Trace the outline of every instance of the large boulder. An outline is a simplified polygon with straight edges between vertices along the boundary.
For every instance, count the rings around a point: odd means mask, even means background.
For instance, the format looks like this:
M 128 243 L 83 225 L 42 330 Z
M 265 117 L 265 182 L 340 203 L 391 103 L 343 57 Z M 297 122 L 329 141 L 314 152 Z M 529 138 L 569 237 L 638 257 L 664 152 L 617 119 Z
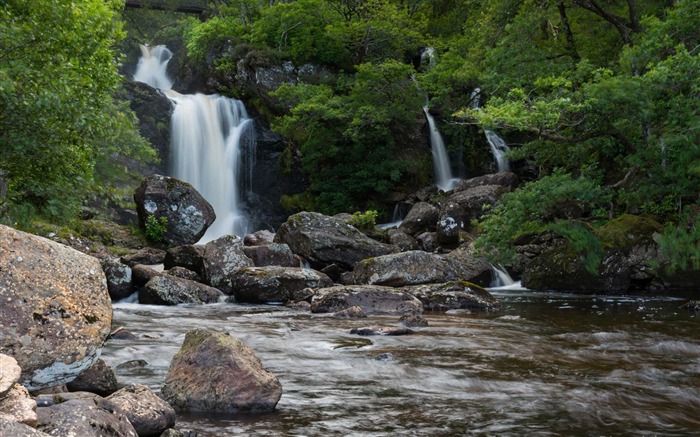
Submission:
M 466 220 L 466 214 L 461 206 L 453 201 L 445 205 L 441 210 L 435 228 L 437 240 L 440 246 L 444 248 L 454 248 L 459 245 L 460 237 L 460 232 L 469 226 Z
M 274 409 L 282 394 L 282 388 L 276 376 L 265 369 L 252 350 L 240 340 L 225 333 L 204 329 L 196 329 L 187 333 L 181 349 L 173 358 L 162 391 L 163 398 L 178 411 L 233 413 L 238 412 L 266 412 Z
M 295 301 L 302 300 L 307 296 L 302 295 L 302 291 L 308 288 L 315 288 L 328 287 L 332 285 L 332 280 L 326 275 L 313 269 L 271 266 L 265 267 L 250 267 L 242 269 L 232 275 L 231 280 L 233 294 L 238 302 L 262 303 Z
M 474 312 L 496 312 L 500 310 L 501 306 L 500 302 L 493 297 L 489 292 L 480 287 L 465 281 L 456 281 L 447 283 L 435 284 L 427 284 L 407 287 L 403 287 L 402 290 L 418 298 L 422 303 L 425 311 L 446 311 L 456 309 L 465 309 Z
M 166 305 L 176 305 L 186 303 L 202 304 L 207 303 L 214 303 L 218 302 L 222 294 L 218 289 L 193 281 L 165 274 L 155 276 L 147 282 L 145 286 L 139 291 L 139 302 L 143 304 Z
M 409 235 L 415 236 L 424 231 L 430 231 L 434 230 L 439 216 L 439 211 L 437 207 L 427 202 L 417 202 L 411 209 L 398 228 Z
M 453 191 L 455 192 L 464 191 L 475 187 L 487 185 L 496 186 L 503 186 L 510 190 L 512 190 L 518 183 L 518 178 L 516 174 L 511 172 L 500 172 L 498 173 L 493 173 L 480 176 L 460 181 Z
M 126 416 L 115 404 L 98 397 L 83 399 L 76 399 L 46 407 L 38 408 L 39 423 L 37 429 L 51 435 L 58 436 L 103 437 L 137 437 L 138 434 Z
M 68 389 L 73 392 L 83 391 L 97 394 L 101 396 L 107 396 L 118 390 L 118 385 L 115 373 L 104 360 L 100 358 L 90 367 L 84 371 L 74 380 L 66 385 Z
M 111 298 L 114 300 L 120 300 L 125 298 L 132 294 L 134 290 L 132 280 L 132 270 L 130 266 L 122 263 L 117 258 L 112 258 L 108 259 L 102 260 L 101 264 L 106 277 L 108 290 Z
M 390 287 L 367 285 L 350 285 L 348 286 L 335 286 L 317 290 L 311 301 L 311 311 L 315 313 L 336 313 L 356 306 L 361 308 L 365 314 L 420 314 L 423 309 L 421 302 L 413 296 L 400 290 Z
M 336 218 L 313 212 L 301 212 L 290 217 L 279 229 L 275 237 L 275 242 L 287 244 L 294 253 L 303 257 L 310 262 L 311 266 L 319 270 L 332 264 L 336 264 L 340 267 L 349 270 L 353 268 L 358 262 L 366 258 L 397 252 L 398 248 L 392 245 L 381 243 L 371 239 L 354 227 Z
M 30 390 L 35 390 L 60 385 L 72 380 L 83 370 L 92 365 L 99 356 L 103 343 L 110 331 L 112 309 L 105 276 L 97 259 L 55 242 L 0 225 L 0 350 L 16 359 L 22 370 L 21 383 Z
M 271 266 L 294 267 L 299 267 L 300 263 L 299 258 L 295 257 L 288 245 L 284 244 L 270 243 L 270 244 L 250 246 L 244 246 L 243 251 L 246 256 L 251 259 L 256 267 Z
M 166 402 L 155 394 L 149 387 L 139 384 L 133 384 L 125 387 L 116 392 L 106 399 L 116 405 L 127 417 L 140 437 L 145 437 L 158 436 L 166 430 L 175 426 L 176 416 L 175 410 Z
M 442 259 L 449 265 L 449 269 L 452 273 L 452 277 L 448 280 L 457 280 L 468 281 L 479 286 L 486 287 L 491 283 L 493 267 L 482 257 L 474 255 L 470 245 L 464 245 L 442 256 Z
M 187 269 L 201 274 L 203 267 L 204 245 L 182 245 L 167 249 L 163 263 L 166 270 L 170 269 L 177 266 L 187 268 Z
M 219 238 L 206 244 L 202 256 L 202 265 L 201 276 L 204 283 L 216 288 L 228 295 L 232 294 L 231 282 L 230 278 L 234 273 L 243 268 L 253 266 L 252 260 L 245 255 L 241 238 L 233 235 L 227 235 Z
M 135 191 L 134 198 L 141 227 L 145 228 L 149 216 L 154 216 L 158 219 L 164 216 L 167 220 L 166 230 L 163 236 L 163 242 L 173 246 L 196 243 L 205 233 L 216 217 L 213 207 L 190 184 L 174 178 L 160 175 L 153 175 L 146 178 Z
M 471 220 L 478 219 L 484 214 L 485 206 L 493 206 L 499 198 L 508 191 L 508 188 L 500 185 L 479 185 L 460 191 L 455 191 L 447 200 L 448 203 L 455 203 L 460 205 L 464 212 L 463 221 L 468 224 Z

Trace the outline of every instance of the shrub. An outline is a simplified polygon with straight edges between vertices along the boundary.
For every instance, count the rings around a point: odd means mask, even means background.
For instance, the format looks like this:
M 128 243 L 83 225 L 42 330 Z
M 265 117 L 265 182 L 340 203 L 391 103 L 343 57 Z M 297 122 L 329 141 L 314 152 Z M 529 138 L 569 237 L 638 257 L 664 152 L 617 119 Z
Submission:
M 163 216 L 157 218 L 153 215 L 149 215 L 146 221 L 145 226 L 145 233 L 148 240 L 158 243 L 162 242 L 164 234 L 167 232 L 167 217 Z

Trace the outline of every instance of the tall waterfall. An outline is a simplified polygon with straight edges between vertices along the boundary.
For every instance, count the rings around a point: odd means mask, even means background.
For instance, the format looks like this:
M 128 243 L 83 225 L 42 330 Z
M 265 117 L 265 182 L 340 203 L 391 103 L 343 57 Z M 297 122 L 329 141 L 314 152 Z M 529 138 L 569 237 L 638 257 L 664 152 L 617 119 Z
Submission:
M 492 130 L 484 128 L 484 133 L 490 146 L 492 154 L 497 165 L 498 172 L 505 172 L 510 171 L 510 167 L 509 162 L 505 155 L 510 149 L 502 138 Z M 481 91 L 480 88 L 475 88 L 472 92 L 469 106 L 473 109 L 480 109 L 480 95 Z
M 134 79 L 162 89 L 175 105 L 171 120 L 171 169 L 173 176 L 192 184 L 214 208 L 217 218 L 200 242 L 210 241 L 223 235 L 234 234 L 242 236 L 249 232 L 247 220 L 240 208 L 240 186 L 248 186 L 249 190 L 255 152 L 255 141 L 253 125 L 241 101 L 220 96 L 199 94 L 183 95 L 171 90 L 172 83 L 164 73 L 171 55 L 163 55 L 168 49 L 163 46 L 158 46 L 151 49 L 142 45 L 143 56 L 140 61 Z M 241 161 L 244 149 L 249 159 L 245 166 Z

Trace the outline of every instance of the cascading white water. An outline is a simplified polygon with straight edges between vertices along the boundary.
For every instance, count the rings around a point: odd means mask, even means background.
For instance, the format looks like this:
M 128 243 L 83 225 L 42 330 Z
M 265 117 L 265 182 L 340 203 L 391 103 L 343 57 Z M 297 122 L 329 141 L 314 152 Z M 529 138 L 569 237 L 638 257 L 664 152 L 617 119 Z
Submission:
M 484 133 L 490 146 L 492 154 L 497 165 L 498 172 L 505 172 L 510 171 L 510 167 L 509 162 L 505 155 L 510 149 L 502 138 L 492 130 L 488 129 L 484 129 Z M 480 88 L 475 88 L 471 95 L 470 108 L 480 110 Z
M 142 55 L 138 62 L 136 72 L 133 77 L 135 81 L 146 83 L 152 87 L 164 90 L 168 90 L 172 88 L 173 82 L 167 76 L 166 72 L 168 63 L 172 57 L 172 52 L 163 45 L 159 45 L 151 48 L 147 45 L 139 44 Z
M 242 236 L 249 232 L 247 219 L 240 209 L 240 197 L 239 186 L 245 184 L 250 188 L 252 173 L 252 160 L 245 168 L 241 162 L 242 149 L 246 149 L 250 161 L 255 157 L 255 142 L 253 124 L 241 101 L 216 95 L 183 95 L 169 89 L 172 83 L 164 73 L 170 57 L 155 53 L 171 52 L 163 46 L 157 46 L 149 51 L 148 47 L 142 46 L 146 53 L 140 62 L 135 79 L 150 84 L 166 84 L 168 88 L 163 88 L 174 105 L 171 121 L 171 167 L 173 176 L 192 184 L 214 208 L 217 218 L 199 243 L 204 243 L 225 235 L 233 234 Z M 160 63 L 152 62 L 156 58 Z
M 508 273 L 502 266 L 498 265 L 499 266 L 492 265 L 492 279 L 490 287 L 503 287 L 513 285 L 515 282 Z

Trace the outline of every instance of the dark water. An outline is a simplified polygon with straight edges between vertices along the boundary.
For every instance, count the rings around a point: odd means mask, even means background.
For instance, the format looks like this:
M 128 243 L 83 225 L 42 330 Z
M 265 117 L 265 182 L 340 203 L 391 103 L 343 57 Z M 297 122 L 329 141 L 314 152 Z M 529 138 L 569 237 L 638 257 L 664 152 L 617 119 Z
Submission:
M 171 358 L 177 352 L 186 332 L 198 326 L 224 330 L 246 342 L 280 380 L 285 391 L 275 413 L 240 417 L 180 416 L 177 427 L 198 432 L 202 436 L 250 435 L 273 436 L 384 436 L 407 435 L 434 436 L 479 435 L 581 436 L 638 435 L 688 436 L 700 434 L 700 315 L 678 308 L 685 300 L 668 297 L 660 298 L 582 296 L 511 291 L 493 291 L 505 306 L 498 315 L 425 314 L 430 326 L 404 337 L 361 337 L 348 334 L 350 328 L 372 324 L 396 324 L 397 317 L 373 317 L 359 321 L 342 321 L 278 307 L 227 304 L 187 307 L 164 307 L 127 304 L 115 305 L 115 326 L 123 325 L 139 337 L 138 341 L 110 341 L 102 356 L 113 366 L 132 359 L 144 359 L 150 364 L 144 369 L 117 371 L 120 383 L 141 383 L 160 389 Z M 392 361 L 375 360 L 381 353 L 392 353 Z

